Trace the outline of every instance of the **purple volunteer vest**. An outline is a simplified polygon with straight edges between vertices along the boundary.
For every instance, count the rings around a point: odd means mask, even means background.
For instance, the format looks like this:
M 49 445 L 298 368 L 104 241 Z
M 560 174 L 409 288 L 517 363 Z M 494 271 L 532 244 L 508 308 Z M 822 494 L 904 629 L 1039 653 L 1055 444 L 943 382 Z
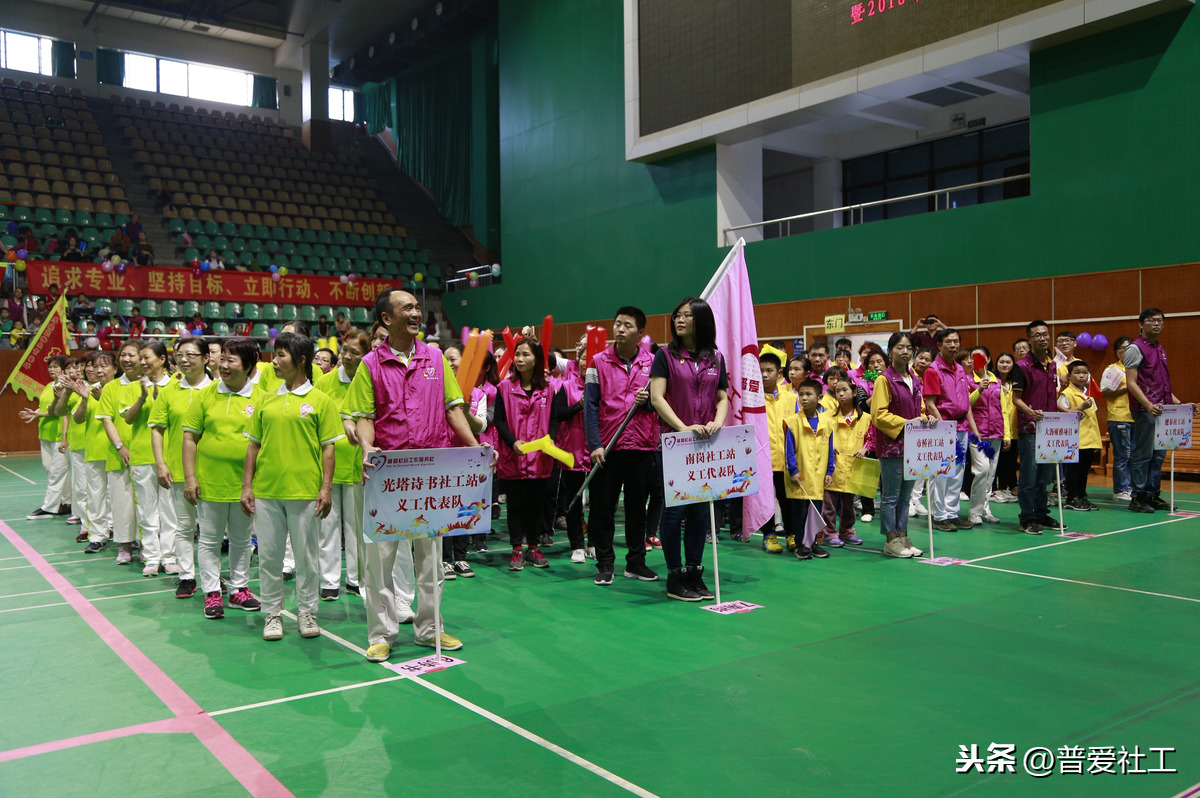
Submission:
M 1004 424 L 1001 406 L 1001 394 L 998 380 L 992 375 L 987 389 L 982 391 L 980 396 L 972 408 L 972 413 L 978 429 L 980 438 L 984 440 L 1002 438 L 1004 433 Z
M 1172 391 L 1165 349 L 1158 343 L 1152 343 L 1143 336 L 1139 336 L 1133 343 L 1141 352 L 1143 359 L 1138 368 L 1137 384 L 1152 404 L 1170 404 Z M 1131 412 L 1146 412 L 1140 402 L 1129 401 Z
M 700 425 L 709 423 L 715 418 L 717 389 L 724 363 L 720 353 L 715 350 L 712 359 L 697 364 L 692 353 L 685 350 L 677 354 L 665 349 L 669 372 L 664 399 L 684 425 Z M 660 422 L 660 430 L 665 433 L 674 431 L 665 422 Z
M 505 419 L 509 429 L 516 439 L 528 442 L 544 437 L 548 433 L 554 390 L 549 386 L 535 390 L 527 396 L 517 380 L 509 379 L 502 382 L 498 387 L 498 401 L 504 403 Z M 538 452 L 527 455 L 517 455 L 509 445 L 502 445 L 497 475 L 503 479 L 524 479 L 550 477 L 552 469 L 552 459 L 544 453 Z
M 443 357 L 440 351 L 417 340 L 411 360 L 405 366 L 384 343 L 363 357 L 362 362 L 371 378 L 375 397 L 375 445 L 384 450 L 443 448 L 451 446 L 451 433 L 446 417 Z
M 1046 367 L 1038 364 L 1030 350 L 1018 363 L 1025 381 L 1025 386 L 1021 398 L 1031 409 L 1046 412 L 1057 412 L 1057 370 L 1052 359 L 1048 359 Z M 1018 429 L 1019 434 L 1036 433 L 1036 420 L 1020 411 L 1018 417 L 1019 424 Z
M 889 366 L 881 375 L 887 382 L 890 395 L 889 409 L 892 414 L 908 419 L 919 418 L 922 410 L 922 394 L 921 381 L 913 375 L 901 375 Z M 902 430 L 895 439 L 877 431 L 875 442 L 878 457 L 902 457 L 904 450 L 904 434 Z M 905 383 L 904 376 L 909 376 L 912 383 L 912 389 Z

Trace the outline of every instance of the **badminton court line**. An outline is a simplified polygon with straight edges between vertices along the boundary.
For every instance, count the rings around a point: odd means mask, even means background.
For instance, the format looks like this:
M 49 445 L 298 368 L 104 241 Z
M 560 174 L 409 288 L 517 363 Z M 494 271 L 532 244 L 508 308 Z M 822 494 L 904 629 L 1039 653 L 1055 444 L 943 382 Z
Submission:
M 214 717 L 237 712 L 281 704 L 313 697 L 337 693 L 409 678 L 408 674 L 402 674 L 384 678 L 345 685 L 338 687 L 295 695 L 213 711 L 207 713 L 210 717 Z
M 36 485 L 37 483 L 21 474 L 1 464 L 0 463 L 0 468 L 9 473 L 21 479 L 30 484 Z
M 1096 534 L 1089 538 L 1070 538 L 1027 548 L 1004 552 L 968 560 L 960 564 L 970 564 L 1026 552 L 1099 538 L 1122 533 L 1175 523 L 1192 519 L 1185 518 L 1173 518 L 1166 520 L 1133 527 Z
M 556 744 L 468 700 L 429 682 L 418 676 L 405 676 L 408 680 L 429 690 L 527 740 L 589 771 L 603 779 L 642 798 L 659 798 L 655 794 Z M 321 634 L 365 658 L 366 650 L 322 628 Z M 295 614 L 285 611 L 282 614 L 294 620 Z
M 1196 603 L 1200 603 L 1200 598 L 1195 598 L 1109 585 L 1060 577 L 1032 573 L 973 564 L 968 562 L 959 564 L 979 569 L 1056 581 L 1138 594 L 1179 600 Z

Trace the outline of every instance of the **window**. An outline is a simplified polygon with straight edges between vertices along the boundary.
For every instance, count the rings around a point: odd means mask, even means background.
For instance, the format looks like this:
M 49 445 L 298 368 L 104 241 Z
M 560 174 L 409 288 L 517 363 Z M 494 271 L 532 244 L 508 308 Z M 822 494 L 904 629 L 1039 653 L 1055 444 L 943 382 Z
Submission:
M 252 73 L 210 65 L 191 63 L 131 53 L 124 53 L 125 75 L 123 84 L 126 88 L 178 96 L 199 100 L 245 106 L 252 106 L 254 77 Z
M 904 196 L 1030 173 L 1029 124 L 1026 120 L 980 131 L 976 131 L 848 160 L 843 163 L 843 203 L 849 205 Z M 845 215 L 845 224 L 894 218 L 929 212 L 946 206 L 946 197 L 940 195 L 870 207 L 859 213 Z M 1029 195 L 1029 181 L 1019 180 L 1008 183 L 951 192 L 949 201 L 951 208 Z
M 53 40 L 41 37 L 9 31 L 0 31 L 0 67 L 18 71 L 29 72 L 49 76 L 54 75 L 52 54 Z
M 355 93 L 351 90 L 330 87 L 328 91 L 329 115 L 330 120 L 353 122 L 355 118 Z

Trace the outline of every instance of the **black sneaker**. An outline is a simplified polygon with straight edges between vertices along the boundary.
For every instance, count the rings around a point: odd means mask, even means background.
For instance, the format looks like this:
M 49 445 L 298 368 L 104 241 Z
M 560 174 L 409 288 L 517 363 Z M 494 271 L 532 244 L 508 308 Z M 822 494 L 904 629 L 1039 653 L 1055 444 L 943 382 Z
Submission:
M 688 568 L 688 577 L 690 577 L 690 588 L 703 599 L 715 599 L 715 595 L 705 584 L 702 577 L 704 568 L 701 566 Z
M 481 540 L 473 544 L 472 551 L 476 553 L 484 553 L 488 552 L 488 548 L 487 544 L 485 540 Z
M 830 556 L 829 552 L 815 542 L 810 550 L 813 557 L 820 558 L 827 558 Z
M 612 584 L 613 580 L 613 571 L 599 570 L 594 579 L 594 584 L 598 586 L 607 586 Z
M 1168 509 L 1168 502 L 1156 494 L 1149 499 L 1149 505 L 1155 510 Z
M 810 548 L 799 543 L 794 552 L 795 557 L 799 560 L 809 560 L 813 559 L 813 554 Z
M 1155 508 L 1150 504 L 1141 500 L 1139 497 L 1134 497 L 1130 502 L 1128 508 L 1130 511 L 1138 513 L 1149 513 L 1151 514 L 1155 512 Z
M 81 531 L 76 537 L 75 541 L 76 543 L 89 541 L 90 533 L 86 531 Z
M 1073 498 L 1068 500 L 1064 504 L 1064 509 L 1076 511 L 1087 511 L 1087 506 L 1079 498 Z
M 177 583 L 175 594 L 176 599 L 187 599 L 192 597 L 196 591 L 196 581 L 192 579 L 180 579 Z
M 634 565 L 627 565 L 624 571 L 624 576 L 628 578 L 635 578 L 644 581 L 650 582 L 659 580 L 659 576 L 651 569 L 643 563 Z
M 690 583 L 691 578 L 687 568 L 680 568 L 669 572 L 667 579 L 667 594 L 669 598 L 690 602 L 697 602 L 701 600 L 700 594 L 695 591 Z
M 548 533 L 543 533 L 540 538 L 539 545 L 547 545 L 545 546 L 553 545 L 553 539 L 552 535 Z
M 1032 535 L 1043 535 L 1043 527 L 1035 521 L 1030 521 L 1020 524 L 1019 531 Z
M 361 596 L 361 591 L 359 585 L 357 585 L 346 583 L 345 589 L 348 594 L 352 594 L 357 596 Z
M 948 520 L 958 529 L 963 530 L 971 530 L 974 526 L 968 518 L 964 518 L 956 516 Z
M 935 520 L 932 524 L 932 528 L 939 531 L 958 531 L 960 527 L 950 519 L 944 520 Z
M 44 520 L 58 517 L 58 514 L 53 512 L 48 511 L 39 507 L 38 509 L 26 516 L 26 520 Z
M 476 576 L 476 572 L 471 568 L 470 564 L 463 560 L 453 562 L 452 567 L 455 574 L 464 578 L 471 578 Z
M 321 601 L 336 601 L 339 596 L 339 590 L 336 588 L 321 588 L 319 597 Z
M 293 571 L 286 571 L 286 570 L 282 572 L 283 581 L 289 581 L 294 580 L 296 575 Z
M 90 542 L 84 550 L 84 554 L 94 554 L 99 552 L 105 548 L 105 542 Z
M 1035 519 L 1036 523 L 1046 530 L 1055 531 L 1065 531 L 1068 527 L 1065 523 L 1061 523 L 1049 516 L 1045 516 Z

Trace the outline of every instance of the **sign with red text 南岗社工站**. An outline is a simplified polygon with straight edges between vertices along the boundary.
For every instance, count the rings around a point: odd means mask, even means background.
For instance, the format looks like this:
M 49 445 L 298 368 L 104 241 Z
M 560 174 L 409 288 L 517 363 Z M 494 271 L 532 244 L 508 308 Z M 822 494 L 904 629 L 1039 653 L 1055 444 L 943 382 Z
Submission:
M 756 494 L 760 488 L 756 472 L 755 431 L 752 425 L 721 427 L 712 437 L 703 438 L 690 431 L 662 434 L 663 474 L 665 506 L 671 507 Z

